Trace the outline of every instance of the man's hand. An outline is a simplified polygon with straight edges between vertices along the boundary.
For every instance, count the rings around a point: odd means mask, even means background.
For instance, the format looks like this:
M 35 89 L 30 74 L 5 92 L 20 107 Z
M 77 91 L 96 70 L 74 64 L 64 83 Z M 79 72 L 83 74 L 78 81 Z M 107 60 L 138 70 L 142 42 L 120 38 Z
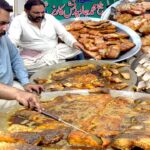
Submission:
M 24 85 L 24 89 L 29 92 L 37 92 L 39 95 L 43 90 L 44 92 L 44 87 L 41 85 L 33 84 L 29 83 Z
M 84 46 L 78 42 L 74 42 L 76 43 L 73 43 L 73 47 L 77 49 L 84 50 Z
M 26 107 L 31 108 L 31 109 L 36 108 L 40 113 L 42 109 L 39 103 L 39 101 L 38 96 L 32 93 L 27 92 L 19 90 L 15 93 L 14 93 L 15 95 L 15 99 L 20 103 Z

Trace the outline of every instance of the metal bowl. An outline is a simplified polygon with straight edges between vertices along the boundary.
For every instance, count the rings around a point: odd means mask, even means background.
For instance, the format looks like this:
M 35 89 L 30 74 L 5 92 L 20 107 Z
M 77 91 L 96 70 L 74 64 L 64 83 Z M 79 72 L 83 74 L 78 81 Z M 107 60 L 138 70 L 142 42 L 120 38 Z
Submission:
M 131 42 L 132 40 L 135 45 L 132 49 L 126 52 L 121 54 L 118 58 L 114 59 L 103 59 L 104 61 L 117 62 L 123 61 L 128 59 L 138 53 L 141 48 L 142 42 L 141 44 L 141 39 L 137 33 L 128 27 L 116 22 L 112 21 L 110 21 L 111 23 L 117 27 L 118 31 L 122 31 L 128 34 L 130 38 Z M 66 25 L 70 23 L 71 22 L 79 20 L 89 20 L 98 21 L 101 19 L 97 18 L 83 17 L 79 17 L 81 18 L 77 18 L 65 19 L 61 21 L 63 25 Z
M 34 83 L 34 79 L 40 78 L 43 79 L 47 79 L 52 72 L 60 71 L 61 70 L 65 68 L 68 68 L 81 65 L 91 64 L 100 65 L 105 64 L 107 63 L 112 64 L 114 63 L 107 61 L 109 62 L 104 61 L 100 60 L 102 61 L 90 60 L 82 60 L 78 61 L 71 61 L 59 64 L 53 65 L 50 67 L 46 67 L 33 74 L 30 79 L 31 82 Z M 123 90 L 133 90 L 133 88 L 135 85 L 137 81 L 137 77 L 134 71 L 133 71 L 128 67 L 122 67 L 118 70 L 123 71 L 128 71 L 130 73 L 131 79 L 129 80 L 124 80 L 124 82 L 126 82 L 129 86 Z

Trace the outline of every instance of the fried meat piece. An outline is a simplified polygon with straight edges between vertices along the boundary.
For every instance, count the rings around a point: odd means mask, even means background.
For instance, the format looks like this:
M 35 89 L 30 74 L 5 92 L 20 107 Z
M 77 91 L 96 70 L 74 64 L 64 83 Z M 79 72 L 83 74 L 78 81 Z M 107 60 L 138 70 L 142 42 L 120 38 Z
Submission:
M 118 22 L 123 24 L 131 20 L 133 17 L 131 14 L 126 13 L 120 14 L 121 13 L 117 14 L 114 16 L 114 20 L 116 20 Z
M 20 143 L 24 143 L 34 145 L 38 145 L 42 139 L 39 133 L 31 132 L 22 132 L 10 133 L 6 132 L 8 133 L 1 132 L 0 135 L 0 140 L 1 142 L 16 143 L 16 142 Z
M 142 37 L 142 45 L 145 46 L 150 46 L 150 35 L 145 35 L 147 36 Z
M 121 90 L 129 86 L 128 84 L 123 82 L 124 83 L 119 83 L 111 86 L 112 89 Z
M 140 26 L 139 31 L 140 32 L 144 34 L 150 34 L 150 28 L 149 23 L 150 25 L 150 20 L 147 20 Z
M 106 58 L 117 58 L 119 56 L 120 52 L 120 46 L 118 45 L 110 45 L 107 50 L 106 53 Z
M 45 90 L 48 91 L 54 91 L 59 90 L 60 91 L 64 90 L 64 87 L 61 83 L 57 82 L 53 82 L 51 83 L 45 84 Z
M 142 25 L 142 24 L 147 20 L 142 17 L 138 16 L 136 17 L 135 17 L 128 22 L 123 25 L 125 25 L 129 27 L 135 31 L 139 30 Z
M 130 77 L 130 73 L 128 72 L 122 72 L 120 73 L 123 78 L 127 80 L 128 80 L 132 77 Z
M 124 3 L 119 5 L 116 7 L 116 8 L 118 12 L 125 13 L 133 14 L 138 15 L 143 14 L 145 11 L 145 9 L 141 3 Z
M 69 144 L 73 145 L 84 146 L 95 147 L 100 148 L 102 147 L 102 143 L 103 143 L 102 139 L 97 137 L 98 136 L 92 135 L 89 134 L 89 135 L 79 131 L 72 131 L 68 136 L 68 140 Z
M 42 138 L 42 142 L 41 140 L 42 145 L 45 145 L 54 144 L 58 142 L 63 139 L 63 135 L 64 137 L 63 132 L 62 133 L 60 129 L 60 131 L 58 130 L 44 130 L 44 131 L 40 133 L 40 134 Z
M 119 138 L 114 141 L 111 146 L 114 148 L 119 149 L 123 149 L 121 150 L 125 149 L 130 150 L 131 149 L 133 145 L 133 141 L 129 138 L 126 138 L 122 137 L 124 138 Z
M 103 36 L 105 40 L 107 40 L 112 39 L 110 40 L 115 39 L 116 40 L 117 39 L 124 38 L 128 38 L 130 36 L 127 34 L 122 32 L 121 34 L 121 32 L 117 32 L 117 33 L 108 34 L 104 34 Z
M 133 42 L 127 39 L 120 39 L 120 50 L 124 52 L 125 51 L 127 51 L 134 47 L 135 45 Z
M 70 23 L 70 24 L 65 26 L 65 27 L 67 31 L 73 31 L 82 29 L 85 25 L 84 25 L 83 21 L 79 20 L 80 21 L 74 21 Z
M 89 29 L 85 27 L 79 30 L 80 35 L 81 34 L 88 34 Z
M 104 23 L 108 23 L 110 21 L 105 20 L 95 21 L 90 20 L 83 22 L 86 24 L 84 25 L 96 26 L 100 25 Z

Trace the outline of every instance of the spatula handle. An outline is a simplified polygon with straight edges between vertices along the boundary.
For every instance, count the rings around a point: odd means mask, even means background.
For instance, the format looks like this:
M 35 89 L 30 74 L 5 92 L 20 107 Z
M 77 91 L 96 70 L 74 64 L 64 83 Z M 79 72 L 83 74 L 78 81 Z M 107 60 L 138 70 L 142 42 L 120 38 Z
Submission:
M 59 121 L 59 117 L 53 115 L 44 111 L 40 112 L 44 115 L 45 115 L 57 121 Z

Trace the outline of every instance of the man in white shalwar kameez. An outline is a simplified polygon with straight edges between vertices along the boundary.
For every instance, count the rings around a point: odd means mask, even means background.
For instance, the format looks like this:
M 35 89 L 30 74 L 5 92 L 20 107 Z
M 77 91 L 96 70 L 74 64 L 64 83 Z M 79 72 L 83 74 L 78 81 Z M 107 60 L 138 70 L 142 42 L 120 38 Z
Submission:
M 9 36 L 12 42 L 17 46 L 23 50 L 20 53 L 23 59 L 24 59 L 24 63 L 26 67 L 29 71 L 34 71 L 42 67 L 58 63 L 65 61 L 65 59 L 69 59 L 80 54 L 82 52 L 79 50 L 83 49 L 83 46 L 78 42 L 76 40 L 69 32 L 67 32 L 65 28 L 56 18 L 49 14 L 45 14 L 45 6 L 42 0 L 28 0 L 24 6 L 25 10 L 26 11 L 22 14 L 14 18 L 9 28 Z M 63 41 L 65 42 L 63 43 L 58 43 L 58 37 Z

